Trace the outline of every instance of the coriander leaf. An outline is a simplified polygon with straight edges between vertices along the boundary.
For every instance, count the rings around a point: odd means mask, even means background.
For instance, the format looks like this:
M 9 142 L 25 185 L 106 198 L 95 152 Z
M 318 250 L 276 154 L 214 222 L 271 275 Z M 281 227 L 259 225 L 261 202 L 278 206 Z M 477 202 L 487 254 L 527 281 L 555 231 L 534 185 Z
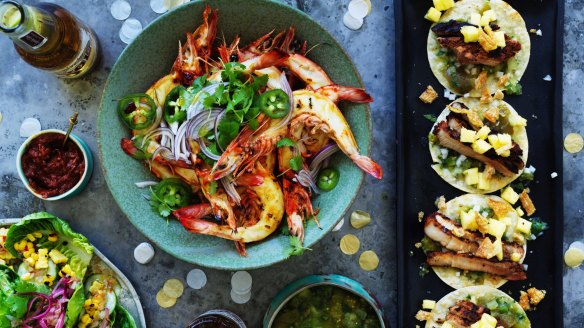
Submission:
M 289 236 L 289 241 L 290 245 L 289 252 L 289 256 L 299 256 L 303 254 L 305 250 L 311 250 L 311 249 L 304 247 L 302 242 L 299 237 L 295 236 Z
M 536 217 L 535 217 L 530 219 L 530 220 L 532 224 L 531 229 L 531 233 L 533 236 L 538 237 L 542 235 L 544 231 L 548 229 L 550 227 L 547 223 Z
M 286 225 L 282 225 L 280 232 L 281 234 L 286 236 L 290 236 L 289 227 Z
M 192 83 L 191 87 L 188 88 L 191 93 L 195 94 L 197 93 L 206 86 L 210 84 L 209 83 L 207 79 L 207 75 L 206 74 L 204 75 L 199 77 Z
M 217 191 L 217 189 L 218 185 L 216 181 L 213 181 L 209 184 L 208 191 L 210 195 L 214 195 Z
M 522 85 L 518 82 L 508 82 L 505 86 L 505 92 L 510 95 L 521 95 L 522 93 Z
M 235 139 L 239 132 L 240 127 L 240 123 L 231 117 L 226 115 L 224 118 L 222 118 L 217 127 L 219 133 L 218 138 L 218 142 L 220 146 L 224 149 L 230 144 L 233 139 Z
M 268 79 L 268 75 L 262 75 L 260 76 L 256 76 L 251 84 L 251 86 L 254 91 L 254 93 L 259 91 L 259 90 L 267 85 Z
M 425 118 L 430 121 L 434 123 L 437 121 L 437 117 L 435 115 L 431 114 L 428 114 L 424 115 L 424 117 Z
M 298 172 L 302 169 L 303 161 L 301 155 L 296 155 L 298 156 L 295 156 L 289 160 L 290 168 L 296 172 Z
M 283 138 L 277 142 L 276 147 L 278 148 L 286 146 L 290 146 L 291 147 L 296 145 L 296 143 L 292 140 L 289 138 Z

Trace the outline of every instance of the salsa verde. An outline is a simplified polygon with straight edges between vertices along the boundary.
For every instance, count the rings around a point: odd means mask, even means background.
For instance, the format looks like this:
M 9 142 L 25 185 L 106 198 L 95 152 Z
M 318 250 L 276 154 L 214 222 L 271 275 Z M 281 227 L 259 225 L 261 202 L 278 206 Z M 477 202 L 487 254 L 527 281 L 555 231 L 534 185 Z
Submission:
M 272 326 L 275 328 L 368 328 L 381 327 L 378 317 L 371 305 L 362 298 L 339 287 L 326 286 L 317 286 L 305 289 L 288 301 L 279 312 Z

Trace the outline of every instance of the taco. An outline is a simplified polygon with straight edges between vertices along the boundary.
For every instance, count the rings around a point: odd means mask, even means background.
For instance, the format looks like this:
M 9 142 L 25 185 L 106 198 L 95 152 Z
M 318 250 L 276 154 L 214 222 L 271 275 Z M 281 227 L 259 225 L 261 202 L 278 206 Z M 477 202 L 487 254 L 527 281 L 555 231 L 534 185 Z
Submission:
M 474 285 L 485 285 L 498 288 L 508 280 L 514 281 L 528 279 L 522 263 L 526 254 L 526 243 L 531 237 L 531 222 L 522 218 L 512 206 L 500 197 L 491 195 L 466 194 L 439 205 L 438 211 L 427 216 L 424 221 L 424 230 L 425 236 L 422 241 L 422 247 L 427 257 L 427 263 L 445 283 L 456 289 Z
M 528 158 L 528 141 L 526 129 L 527 122 L 507 103 L 501 100 L 495 100 L 487 105 L 481 103 L 477 98 L 463 98 L 454 101 L 440 114 L 429 135 L 429 148 L 433 162 L 432 168 L 447 182 L 460 190 L 471 193 L 490 193 L 502 188 L 520 176 L 524 169 Z
M 471 286 L 454 291 L 448 294 L 438 301 L 431 313 L 431 319 L 426 322 L 426 328 L 482 327 L 487 328 L 503 327 L 514 328 L 527 328 L 531 327 L 530 321 L 522 307 L 511 297 L 505 293 L 497 289 L 486 286 Z
M 435 76 L 443 86 L 452 92 L 459 95 L 468 94 L 472 97 L 479 97 L 491 94 L 498 90 L 504 90 L 509 94 L 521 94 L 521 86 L 518 84 L 527 66 L 530 56 L 530 38 L 523 19 L 519 13 L 503 0 L 460 0 L 450 9 L 444 12 L 439 21 L 432 26 L 428 36 L 427 51 L 430 66 Z
M 84 285 L 85 295 L 85 300 L 77 328 L 137 328 L 133 318 L 124 307 L 120 304 L 119 299 L 121 288 L 117 279 L 112 276 L 104 274 L 95 274 L 88 277 Z

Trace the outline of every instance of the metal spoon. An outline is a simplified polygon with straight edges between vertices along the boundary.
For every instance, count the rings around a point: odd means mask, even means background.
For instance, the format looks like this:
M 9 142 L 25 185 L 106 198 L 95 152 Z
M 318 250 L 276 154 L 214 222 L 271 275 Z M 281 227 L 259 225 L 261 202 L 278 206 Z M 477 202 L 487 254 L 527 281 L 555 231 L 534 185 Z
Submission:
M 67 131 L 61 148 L 64 148 L 65 145 L 73 128 L 77 123 L 78 112 L 75 112 L 69 119 L 69 126 Z

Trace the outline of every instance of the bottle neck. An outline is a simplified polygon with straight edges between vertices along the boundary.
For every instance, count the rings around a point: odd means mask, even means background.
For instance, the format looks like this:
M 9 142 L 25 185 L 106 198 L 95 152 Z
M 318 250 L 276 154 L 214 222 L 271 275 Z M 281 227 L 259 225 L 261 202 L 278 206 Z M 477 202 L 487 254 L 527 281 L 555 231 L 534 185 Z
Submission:
M 0 32 L 5 34 L 19 47 L 28 52 L 36 52 L 41 50 L 47 43 L 55 31 L 57 26 L 55 17 L 48 12 L 39 8 L 21 4 L 11 0 L 0 0 Z

